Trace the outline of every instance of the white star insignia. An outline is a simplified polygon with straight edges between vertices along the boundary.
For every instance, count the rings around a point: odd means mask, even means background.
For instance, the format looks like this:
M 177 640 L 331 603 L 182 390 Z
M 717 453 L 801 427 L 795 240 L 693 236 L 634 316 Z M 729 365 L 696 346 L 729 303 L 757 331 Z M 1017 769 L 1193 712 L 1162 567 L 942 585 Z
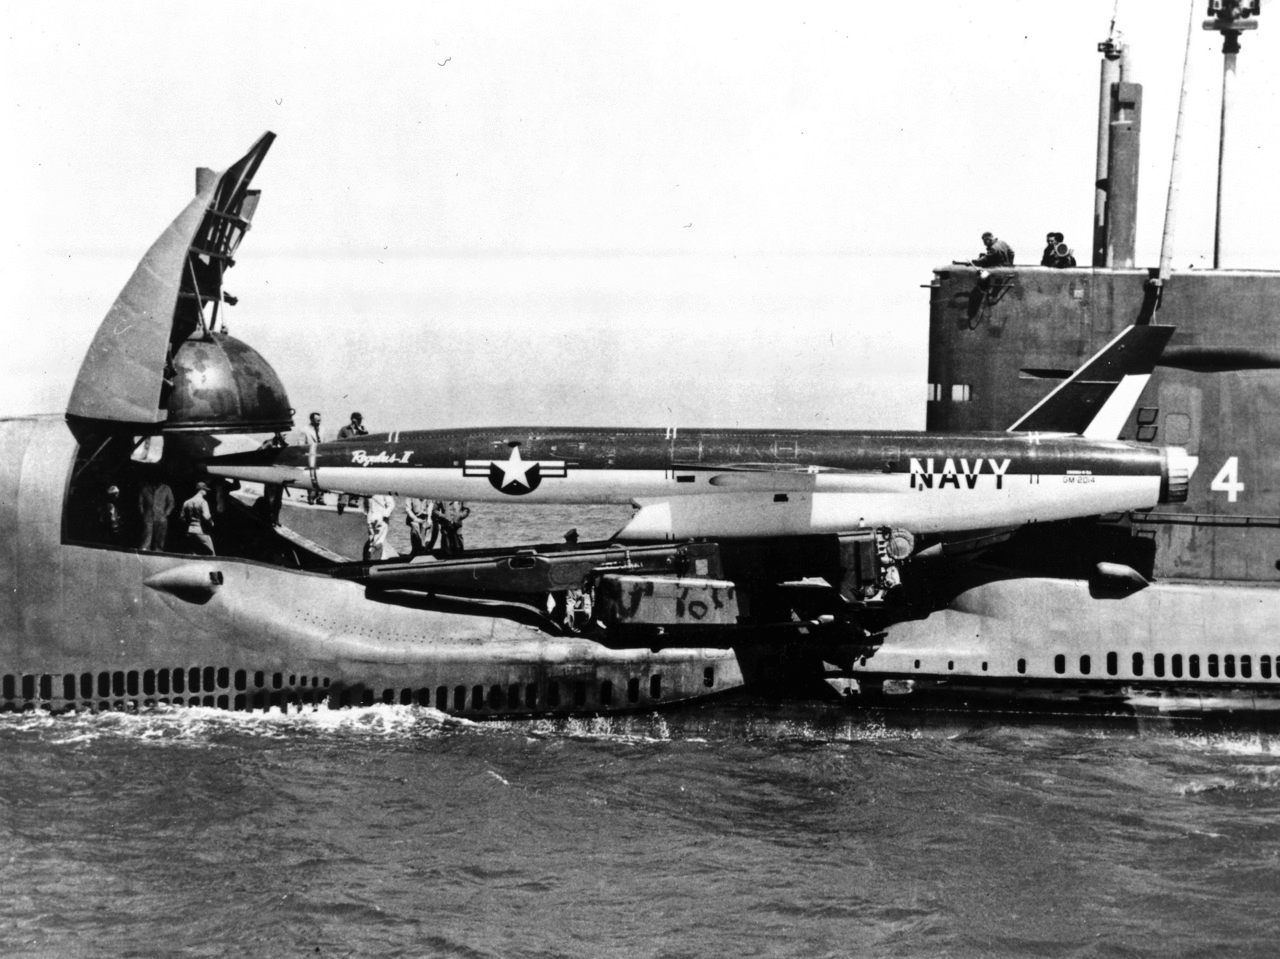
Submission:
M 537 464 L 533 462 L 526 462 L 521 459 L 519 446 L 513 446 L 510 458 L 506 461 L 492 461 L 495 466 L 502 470 L 504 476 L 500 487 L 505 487 L 515 482 L 527 487 L 531 486 L 527 476 L 528 470 Z

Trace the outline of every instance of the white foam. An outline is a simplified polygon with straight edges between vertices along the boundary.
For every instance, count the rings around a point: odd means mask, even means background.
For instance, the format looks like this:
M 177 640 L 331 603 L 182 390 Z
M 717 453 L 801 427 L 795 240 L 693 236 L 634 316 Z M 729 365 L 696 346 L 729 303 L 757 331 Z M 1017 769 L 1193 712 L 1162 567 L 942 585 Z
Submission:
M 2 715 L 0 729 L 34 733 L 53 745 L 79 747 L 109 736 L 161 745 L 171 744 L 217 746 L 215 738 L 229 733 L 279 739 L 310 733 L 326 735 L 364 735 L 374 738 L 394 738 L 435 734 L 447 729 L 482 726 L 474 722 L 449 715 L 427 706 L 380 705 L 333 710 L 323 706 L 283 712 L 276 707 L 268 711 L 236 712 L 204 707 L 159 706 L 136 712 L 90 712 L 53 716 L 42 711 Z
M 1280 756 L 1280 738 L 1267 734 L 1247 731 L 1217 733 L 1200 733 L 1176 736 L 1176 740 L 1179 744 L 1191 749 L 1217 752 L 1240 756 Z

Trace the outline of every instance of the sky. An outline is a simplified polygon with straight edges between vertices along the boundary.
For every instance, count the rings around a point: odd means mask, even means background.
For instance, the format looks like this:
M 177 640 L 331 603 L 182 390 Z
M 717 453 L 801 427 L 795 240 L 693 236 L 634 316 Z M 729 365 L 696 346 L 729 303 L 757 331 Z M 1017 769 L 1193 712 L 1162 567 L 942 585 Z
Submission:
M 240 298 L 227 324 L 274 365 L 298 410 L 321 409 L 331 430 L 357 407 L 373 429 L 514 424 L 913 428 L 923 426 L 930 270 L 980 251 L 979 235 L 990 228 L 1033 263 L 1047 230 L 1059 229 L 1087 260 L 1092 210 L 1099 57 L 1114 12 L 1145 93 L 1137 261 L 1152 266 L 1158 258 L 1189 9 L 1194 13 L 1175 267 L 1211 265 L 1222 60 L 1218 36 L 1200 29 L 1205 3 L 1110 0 L 1061 4 L 956 1 L 905 5 L 618 3 L 1 4 L 5 200 L 0 412 L 62 411 L 90 338 L 140 256 L 192 196 L 196 166 L 227 167 L 267 129 L 279 135 L 255 181 L 264 197 L 225 286 Z M 1226 267 L 1280 268 L 1280 135 L 1280 14 L 1264 5 L 1260 28 L 1244 36 L 1229 136 L 1224 222 Z

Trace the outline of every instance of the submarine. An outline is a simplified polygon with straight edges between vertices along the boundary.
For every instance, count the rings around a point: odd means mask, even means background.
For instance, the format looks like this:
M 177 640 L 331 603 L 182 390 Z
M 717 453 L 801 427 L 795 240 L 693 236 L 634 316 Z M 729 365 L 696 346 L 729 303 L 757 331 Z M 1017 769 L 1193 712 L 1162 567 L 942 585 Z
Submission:
M 1185 449 L 1189 462 L 1178 492 L 1147 509 L 913 538 L 890 528 L 760 539 L 534 544 L 421 560 L 361 561 L 349 555 L 351 515 L 274 508 L 269 495 L 248 497 L 207 465 L 273 439 L 294 424 L 285 388 L 261 354 L 217 329 L 221 312 L 235 305 L 221 286 L 259 205 L 250 181 L 274 140 L 269 133 L 225 172 L 197 171 L 197 195 L 141 260 L 91 342 L 65 414 L 0 420 L 0 529 L 4 529 L 0 710 L 132 709 L 190 705 L 236 710 L 418 704 L 470 718 L 600 714 L 678 705 L 742 691 L 773 696 L 840 695 L 850 708 L 1163 714 L 1273 710 L 1280 702 L 1280 650 L 1269 638 L 1280 621 L 1280 523 L 1271 486 L 1280 358 L 1267 322 L 1280 302 L 1280 273 L 1249 270 L 1176 271 L 1133 267 L 1142 89 L 1128 72 L 1121 43 L 1105 43 L 1103 57 L 1093 260 L 1088 267 L 942 265 L 930 285 L 928 433 L 937 437 L 1004 430 L 1130 327 L 1163 326 L 1169 340 L 1119 434 L 1126 445 Z M 179 501 L 208 485 L 217 555 L 193 555 L 176 525 L 147 549 L 129 505 L 163 482 Z M 485 433 L 475 457 L 486 478 L 500 465 Z M 775 438 L 761 457 L 796 456 Z M 1094 479 L 1079 472 L 1057 479 L 1083 485 Z
M 894 608 L 896 566 L 916 548 L 914 537 L 886 528 L 798 536 L 533 544 L 418 557 L 355 558 L 365 528 L 357 514 L 284 505 L 270 482 L 253 494 L 210 468 L 243 450 L 280 450 L 295 415 L 283 383 L 262 354 L 225 331 L 225 314 L 236 302 L 223 288 L 260 204 L 252 181 L 275 139 L 269 132 L 225 171 L 197 170 L 195 196 L 148 250 L 99 325 L 76 378 L 65 413 L 0 420 L 0 529 L 4 530 L 0 651 L 0 711 L 122 710 L 196 706 L 237 711 L 399 704 L 425 706 L 468 718 L 605 714 L 681 705 L 746 689 L 769 696 L 831 697 L 832 683 L 814 663 L 847 662 L 868 649 L 868 624 L 882 607 Z M 1168 337 L 1133 330 L 1091 365 L 1085 408 L 1069 390 L 1061 404 L 1074 416 L 1089 407 L 1076 432 L 1114 407 L 1106 399 L 1129 379 L 1146 377 Z M 1187 470 L 1170 475 L 1171 453 L 1078 438 L 1098 460 L 1120 458 L 1138 486 L 1144 503 L 1178 499 Z M 207 538 L 194 544 L 174 505 L 207 494 Z M 792 482 L 798 447 L 773 438 L 747 458 L 774 457 Z M 458 446 L 487 452 L 492 437 L 475 430 L 457 433 Z M 999 492 L 1011 459 L 992 464 L 981 493 Z M 749 462 L 730 485 L 730 500 L 762 474 Z M 860 454 L 878 476 L 886 448 L 882 438 Z M 895 477 L 922 487 L 935 478 L 910 472 L 905 457 Z M 988 452 L 1029 443 L 995 436 Z M 775 509 L 800 490 L 767 493 Z M 167 503 L 145 523 L 144 504 Z

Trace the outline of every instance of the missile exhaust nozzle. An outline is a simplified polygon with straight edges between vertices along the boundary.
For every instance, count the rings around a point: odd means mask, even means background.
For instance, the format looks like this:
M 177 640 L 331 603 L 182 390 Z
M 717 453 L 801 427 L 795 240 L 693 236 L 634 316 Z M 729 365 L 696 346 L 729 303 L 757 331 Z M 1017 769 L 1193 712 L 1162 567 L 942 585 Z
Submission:
M 1186 503 L 1188 496 L 1189 482 L 1195 467 L 1195 460 L 1187 454 L 1185 449 L 1178 447 L 1165 447 L 1163 453 L 1163 465 L 1161 489 L 1159 501 L 1162 504 Z

